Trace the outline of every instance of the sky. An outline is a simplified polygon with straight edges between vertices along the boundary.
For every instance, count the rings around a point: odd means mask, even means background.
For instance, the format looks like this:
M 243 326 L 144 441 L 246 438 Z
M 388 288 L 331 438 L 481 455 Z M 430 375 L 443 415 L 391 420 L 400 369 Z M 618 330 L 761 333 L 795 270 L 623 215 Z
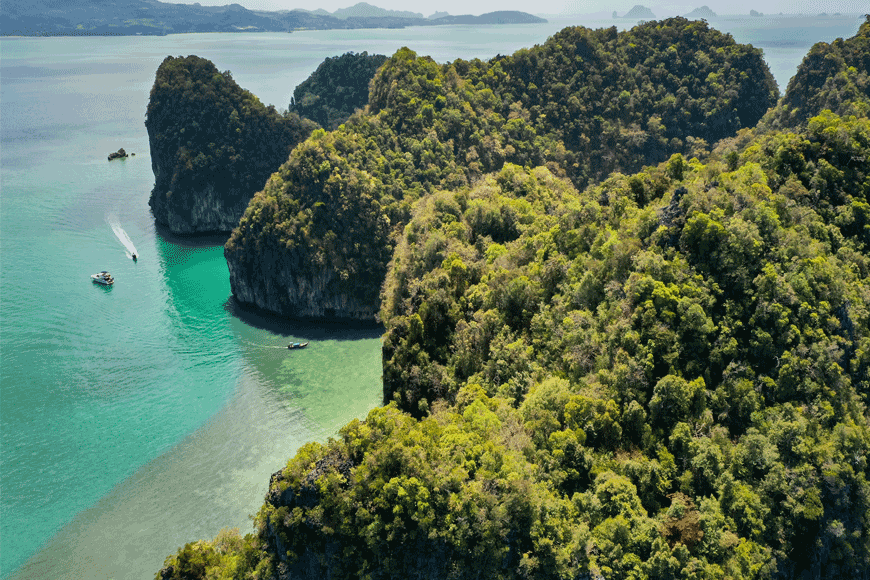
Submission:
M 648 6 L 659 18 L 688 13 L 696 7 L 707 5 L 718 14 L 748 14 L 751 9 L 766 13 L 803 13 L 807 14 L 832 13 L 864 13 L 870 11 L 867 0 L 743 0 L 699 0 L 693 2 L 665 0 L 419 0 L 410 3 L 406 0 L 366 0 L 370 4 L 386 9 L 413 11 L 428 16 L 437 11 L 445 11 L 453 15 L 466 14 L 480 14 L 500 10 L 518 10 L 534 14 L 551 15 L 562 15 L 604 13 L 609 14 L 613 11 L 623 14 L 637 4 Z M 310 10 L 321 8 L 330 12 L 356 4 L 359 0 L 161 0 L 165 2 L 191 4 L 198 2 L 203 5 L 222 5 L 236 3 L 253 10 L 289 10 L 299 8 Z

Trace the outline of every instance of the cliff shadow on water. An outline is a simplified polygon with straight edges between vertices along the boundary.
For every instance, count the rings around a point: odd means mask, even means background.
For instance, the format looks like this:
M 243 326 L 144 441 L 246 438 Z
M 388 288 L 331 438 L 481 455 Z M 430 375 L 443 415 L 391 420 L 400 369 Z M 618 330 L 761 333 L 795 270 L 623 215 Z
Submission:
M 166 242 L 183 247 L 194 248 L 202 248 L 219 246 L 223 246 L 229 238 L 230 232 L 221 232 L 182 234 L 175 233 L 166 226 L 155 219 L 154 223 L 155 233 Z
M 294 318 L 278 316 L 252 305 L 242 303 L 231 295 L 224 304 L 224 310 L 248 326 L 265 330 L 273 334 L 285 337 L 302 337 L 306 340 L 320 341 L 325 340 L 348 341 L 371 339 L 380 339 L 384 332 L 384 327 L 380 323 L 339 318 L 327 320 L 299 317 Z
M 306 317 L 289 317 L 277 315 L 251 304 L 241 302 L 229 292 L 223 304 L 223 311 L 249 327 L 259 329 L 284 338 L 293 337 L 302 340 L 321 341 L 325 340 L 348 341 L 374 339 L 380 339 L 384 332 L 384 327 L 381 323 L 340 317 L 333 317 L 326 319 Z M 155 222 L 155 230 L 165 244 L 161 244 L 161 257 L 166 265 L 174 264 L 191 251 L 218 251 L 223 249 L 229 235 L 228 233 L 197 234 L 186 235 L 173 233 L 165 226 Z M 168 250 L 173 246 L 183 252 Z

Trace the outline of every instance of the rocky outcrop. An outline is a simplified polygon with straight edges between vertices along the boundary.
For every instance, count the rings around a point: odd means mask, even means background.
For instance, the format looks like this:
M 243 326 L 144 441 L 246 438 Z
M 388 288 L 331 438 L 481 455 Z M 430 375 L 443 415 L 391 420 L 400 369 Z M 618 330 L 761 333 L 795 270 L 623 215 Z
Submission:
M 108 161 L 111 161 L 115 159 L 128 157 L 128 155 L 124 149 L 120 148 L 117 152 L 110 153 L 108 156 Z
M 292 513 L 297 509 L 307 514 L 302 524 L 287 526 L 288 518 L 266 518 L 259 537 L 265 541 L 266 553 L 270 555 L 274 564 L 274 580 L 338 580 L 349 577 L 349 572 L 364 568 L 367 564 L 345 556 L 348 548 L 364 548 L 363 540 L 357 536 L 349 536 L 334 529 L 334 524 L 328 521 L 332 513 L 318 513 L 321 501 L 317 479 L 330 472 L 339 473 L 347 485 L 353 485 L 353 461 L 339 453 L 331 453 L 314 463 L 311 469 L 295 487 L 282 470 L 273 474 L 261 513 Z M 399 570 L 413 571 L 413 577 L 422 580 L 439 580 L 450 577 L 451 568 L 455 569 L 455 561 L 443 541 L 422 534 L 413 541 L 401 544 L 401 554 L 378 554 L 380 561 L 387 555 Z M 398 575 L 393 571 L 384 571 L 383 578 L 394 578 Z M 296 556 L 289 557 L 288 552 Z
M 716 18 L 717 14 L 711 9 L 705 5 L 695 9 L 689 13 L 685 15 L 686 18 L 693 19 L 709 19 Z
M 224 249 L 230 275 L 231 290 L 235 298 L 243 304 L 256 307 L 275 314 L 291 318 L 350 319 L 365 321 L 375 321 L 380 305 L 370 300 L 360 299 L 345 291 L 339 277 L 329 269 L 323 269 L 320 273 L 306 276 L 300 275 L 292 265 L 293 257 L 290 253 L 282 256 L 270 251 L 264 263 L 242 263 L 241 254 Z
M 279 168 L 250 202 L 244 215 L 226 242 L 224 253 L 228 264 L 232 292 L 240 303 L 255 306 L 278 315 L 293 318 L 349 319 L 374 322 L 380 307 L 380 289 L 394 248 L 390 238 L 390 221 L 377 198 L 383 189 L 381 182 L 347 159 L 354 155 L 345 131 L 328 132 L 316 131 L 311 138 L 294 149 L 288 161 Z
M 207 59 L 191 56 L 182 58 L 167 57 L 158 69 L 147 109 L 146 128 L 148 132 L 155 183 L 149 203 L 156 221 L 176 234 L 198 234 L 228 232 L 237 225 L 249 201 L 270 176 L 288 157 L 291 150 L 311 133 L 317 125 L 294 114 L 281 115 L 272 107 L 265 107 L 256 96 L 238 86 L 228 71 L 222 73 Z
M 338 129 L 356 110 L 365 108 L 369 97 L 369 85 L 377 70 L 388 58 L 384 55 L 370 55 L 364 51 L 358 54 L 351 52 L 338 56 L 325 59 L 311 75 L 294 89 L 289 109 L 302 117 L 313 120 L 328 130 Z
M 191 235 L 231 231 L 238 223 L 247 206 L 251 196 L 238 191 L 226 192 L 218 192 L 213 184 L 208 183 L 198 190 L 190 190 L 176 194 L 171 191 L 161 191 L 155 186 L 149 202 L 155 220 L 166 227 L 174 234 Z M 155 167 L 155 177 L 160 170 Z M 152 154 L 152 165 L 154 159 Z
M 276 559 L 276 574 L 277 580 L 308 578 L 319 580 L 333 578 L 330 562 L 340 556 L 342 544 L 334 538 L 324 538 L 321 528 L 322 522 L 309 518 L 304 531 L 321 540 L 306 546 L 303 552 L 293 559 L 288 558 L 288 539 L 283 523 L 266 520 L 260 536 L 267 542 L 268 550 Z M 264 510 L 269 511 L 277 511 L 283 508 L 291 512 L 295 507 L 307 510 L 316 507 L 320 499 L 317 487 L 317 478 L 329 471 L 337 471 L 349 482 L 353 464 L 347 457 L 333 454 L 318 460 L 296 488 L 288 481 L 283 469 L 273 474 L 270 479 L 269 490 L 266 496 Z

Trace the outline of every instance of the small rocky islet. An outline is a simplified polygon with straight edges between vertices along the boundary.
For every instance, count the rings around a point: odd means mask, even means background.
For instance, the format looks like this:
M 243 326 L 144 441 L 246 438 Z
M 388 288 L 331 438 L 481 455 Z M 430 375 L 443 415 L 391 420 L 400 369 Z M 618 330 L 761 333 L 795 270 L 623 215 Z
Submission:
M 111 161 L 115 159 L 121 159 L 126 158 L 130 156 L 135 156 L 135 153 L 127 153 L 124 148 L 120 148 L 115 152 L 113 152 L 108 155 L 108 161 Z

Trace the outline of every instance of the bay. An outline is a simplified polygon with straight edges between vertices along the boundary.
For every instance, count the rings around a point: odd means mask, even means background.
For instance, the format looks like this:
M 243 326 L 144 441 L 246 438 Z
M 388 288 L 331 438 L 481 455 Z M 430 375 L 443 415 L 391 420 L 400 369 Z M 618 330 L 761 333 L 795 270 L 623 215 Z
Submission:
M 350 51 L 391 54 L 404 45 L 441 63 L 458 58 L 488 58 L 538 44 L 568 24 L 628 27 L 634 22 L 569 19 L 541 24 L 476 28 L 460 26 L 391 30 L 313 31 L 284 34 L 198 34 L 157 37 L 0 39 L 0 408 L 0 578 L 152 578 L 165 557 L 187 541 L 214 536 L 225 525 L 247 530 L 267 488 L 268 479 L 304 442 L 332 437 L 350 418 L 361 417 L 381 400 L 380 328 L 299 324 L 239 311 L 231 298 L 221 239 L 182 239 L 156 230 L 147 203 L 153 180 L 144 116 L 155 71 L 164 57 L 195 54 L 209 59 L 264 102 L 285 109 L 294 88 L 326 58 Z M 813 42 L 854 35 L 859 23 L 854 17 L 819 22 L 814 19 L 720 19 L 710 24 L 762 49 L 782 90 Z M 91 283 L 89 274 L 105 269 L 114 273 L 116 285 L 106 288 Z M 135 263 L 113 227 L 122 229 L 141 256 Z M 108 163 L 105 156 L 121 146 L 137 155 Z M 290 340 L 311 340 L 308 350 L 289 352 L 285 346 Z

